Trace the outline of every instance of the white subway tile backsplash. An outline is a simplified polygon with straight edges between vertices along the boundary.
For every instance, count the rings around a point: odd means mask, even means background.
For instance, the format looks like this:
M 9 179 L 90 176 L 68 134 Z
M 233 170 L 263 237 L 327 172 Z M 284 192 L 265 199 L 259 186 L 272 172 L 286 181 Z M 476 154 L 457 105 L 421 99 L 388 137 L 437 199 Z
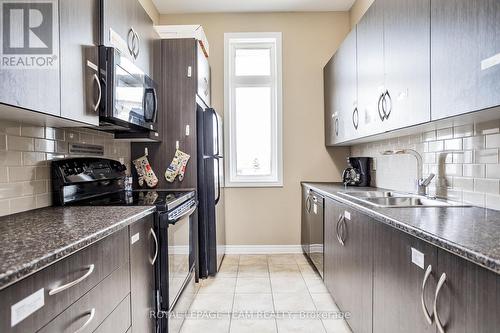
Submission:
M 42 152 L 52 153 L 55 152 L 55 141 L 51 140 L 43 139 L 35 139 L 35 151 Z
M 464 164 L 463 167 L 463 176 L 469 177 L 480 178 L 484 178 L 485 176 L 485 165 L 481 164 Z
M 482 193 L 472 192 L 468 192 L 464 191 L 463 194 L 463 202 L 466 203 L 476 206 L 481 207 L 485 207 L 486 198 L 486 194 Z
M 498 149 L 485 149 L 483 150 L 476 150 L 475 152 L 474 163 L 487 164 L 498 164 Z
M 439 140 L 449 139 L 453 138 L 453 128 L 446 128 L 442 129 L 438 129 L 436 135 L 436 139 Z
M 445 140 L 445 144 L 444 149 L 447 150 L 461 150 L 462 148 L 462 139 L 458 138 L 460 139 L 455 139 Z
M 484 179 L 474 179 L 474 191 L 477 192 L 492 194 L 500 194 L 500 180 L 498 179 L 488 179 L 482 178 Z
M 458 126 L 454 128 L 453 135 L 456 139 L 457 138 L 472 136 L 474 135 L 474 126 L 471 124 L 468 125 Z
M 479 123 L 475 125 L 475 134 L 478 135 L 482 135 L 498 133 L 500 132 L 500 119 L 498 120 L 485 122 L 483 123 Z
M 484 144 L 485 140 L 484 136 L 475 136 L 477 137 L 472 137 L 464 138 L 463 141 L 463 149 L 466 150 L 476 149 L 480 149 L 484 148 Z
M 8 172 L 9 182 L 16 182 L 34 180 L 35 178 L 35 167 L 29 166 L 23 166 L 21 167 L 8 167 Z
M 21 136 L 27 137 L 40 138 L 44 138 L 45 134 L 45 128 L 40 126 L 21 126 Z
M 444 145 L 443 141 L 433 141 L 427 143 L 428 145 L 428 152 L 438 152 L 444 150 Z
M 33 151 L 34 149 L 34 140 L 33 138 L 8 135 L 7 138 L 7 149 L 11 151 Z
M 472 191 L 474 191 L 474 179 L 472 178 L 457 177 L 453 177 L 453 188 L 457 190 Z
M 126 165 L 130 166 L 130 142 L 115 141 L 112 134 L 81 128 L 58 128 L 34 126 L 24 126 L 19 123 L 0 120 L 0 216 L 37 208 L 45 207 L 52 205 L 52 199 L 50 175 L 50 160 L 57 158 L 64 158 L 68 153 L 68 142 L 79 142 L 82 138 L 89 143 L 101 144 L 110 148 L 104 152 L 106 157 L 116 159 L 123 159 Z
M 491 178 L 500 178 L 500 165 L 498 164 L 494 165 L 486 165 L 486 177 Z
M 352 152 L 357 152 L 363 156 L 379 156 L 380 151 L 399 148 L 414 148 L 422 154 L 423 160 L 423 175 L 433 173 L 438 175 L 429 188 L 429 193 L 448 198 L 452 200 L 463 201 L 475 205 L 500 210 L 500 119 L 477 124 L 468 124 L 424 132 L 416 135 L 352 146 Z M 406 158 L 399 157 L 396 161 L 394 157 L 380 159 L 377 170 L 373 176 L 375 186 L 383 187 L 395 190 L 405 190 L 414 191 L 412 183 L 416 173 L 415 166 L 415 160 L 410 157 Z M 394 177 L 393 167 L 398 164 L 399 177 Z
M 499 148 L 500 146 L 500 134 L 495 134 L 493 135 L 487 135 L 486 138 L 486 148 Z

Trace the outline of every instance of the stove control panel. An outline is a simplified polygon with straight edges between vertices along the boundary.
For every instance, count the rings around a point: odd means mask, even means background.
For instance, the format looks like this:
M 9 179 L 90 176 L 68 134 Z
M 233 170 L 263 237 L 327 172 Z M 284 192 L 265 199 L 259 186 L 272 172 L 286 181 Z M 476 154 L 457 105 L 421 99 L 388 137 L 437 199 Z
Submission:
M 125 176 L 126 166 L 119 162 L 114 160 L 98 158 L 69 158 L 71 159 L 56 160 L 52 162 L 53 176 L 63 178 L 65 183 L 73 183 L 87 181 L 113 179 Z

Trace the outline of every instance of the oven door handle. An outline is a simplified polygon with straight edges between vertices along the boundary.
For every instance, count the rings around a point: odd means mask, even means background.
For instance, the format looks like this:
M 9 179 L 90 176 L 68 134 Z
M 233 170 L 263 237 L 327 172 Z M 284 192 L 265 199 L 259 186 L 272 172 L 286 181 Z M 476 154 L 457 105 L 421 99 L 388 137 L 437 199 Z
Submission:
M 171 225 L 175 225 L 178 221 L 182 220 L 185 216 L 189 216 L 194 213 L 197 208 L 197 204 L 194 204 L 192 208 L 191 208 L 187 211 L 178 217 L 173 221 L 171 221 L 167 222 Z

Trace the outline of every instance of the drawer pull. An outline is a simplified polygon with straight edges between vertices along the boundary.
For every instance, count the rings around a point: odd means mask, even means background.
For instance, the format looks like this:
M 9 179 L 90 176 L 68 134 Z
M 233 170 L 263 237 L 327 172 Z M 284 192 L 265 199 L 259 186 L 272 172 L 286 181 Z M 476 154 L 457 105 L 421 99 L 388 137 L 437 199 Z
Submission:
M 433 266 L 429 265 L 425 273 L 422 285 L 421 294 L 421 302 L 422 310 L 427 321 L 429 325 L 432 325 L 433 321 L 432 317 L 429 313 L 425 304 L 424 294 L 427 281 L 432 272 L 432 267 Z
M 155 253 L 152 259 L 150 259 L 151 266 L 152 264 L 153 266 L 157 258 L 159 248 L 158 247 L 158 240 L 156 235 L 153 229 L 152 228 L 150 229 L 151 235 L 152 235 L 155 242 Z
M 95 268 L 94 264 L 91 264 L 88 269 L 88 270 L 84 275 L 77 279 L 69 283 L 50 290 L 49 293 L 50 296 L 54 295 L 74 286 L 86 279 L 87 277 L 91 275 Z
M 95 316 L 95 308 L 92 308 L 90 311 L 85 314 L 90 316 L 89 317 L 85 323 L 78 329 L 75 331 L 73 332 L 75 333 L 79 333 L 84 331 L 87 326 L 91 323 Z

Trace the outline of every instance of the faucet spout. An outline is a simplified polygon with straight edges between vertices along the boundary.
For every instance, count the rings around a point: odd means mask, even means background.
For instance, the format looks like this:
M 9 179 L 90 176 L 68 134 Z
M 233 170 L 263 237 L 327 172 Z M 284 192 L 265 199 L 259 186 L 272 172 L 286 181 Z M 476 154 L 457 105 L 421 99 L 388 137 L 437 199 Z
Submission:
M 431 173 L 426 179 L 423 179 L 423 161 L 422 157 L 416 150 L 410 149 L 397 149 L 395 150 L 388 150 L 380 153 L 383 155 L 397 155 L 402 154 L 411 155 L 415 157 L 417 162 L 417 191 L 419 195 L 427 195 L 427 188 L 430 184 L 435 175 Z

